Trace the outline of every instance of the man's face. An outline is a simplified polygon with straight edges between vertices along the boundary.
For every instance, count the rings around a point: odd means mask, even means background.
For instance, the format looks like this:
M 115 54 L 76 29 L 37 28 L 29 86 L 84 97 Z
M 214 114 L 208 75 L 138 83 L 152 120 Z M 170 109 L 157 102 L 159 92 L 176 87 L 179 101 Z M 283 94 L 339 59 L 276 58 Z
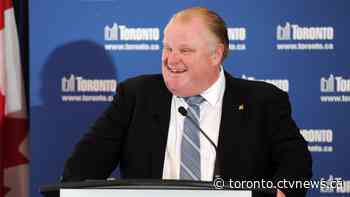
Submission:
M 216 56 L 215 37 L 208 30 L 200 18 L 194 18 L 189 21 L 184 22 L 175 20 L 169 23 L 164 32 L 162 59 L 162 73 L 167 87 L 174 95 L 181 96 L 190 96 L 197 95 L 208 88 L 218 79 L 219 73 L 220 57 Z

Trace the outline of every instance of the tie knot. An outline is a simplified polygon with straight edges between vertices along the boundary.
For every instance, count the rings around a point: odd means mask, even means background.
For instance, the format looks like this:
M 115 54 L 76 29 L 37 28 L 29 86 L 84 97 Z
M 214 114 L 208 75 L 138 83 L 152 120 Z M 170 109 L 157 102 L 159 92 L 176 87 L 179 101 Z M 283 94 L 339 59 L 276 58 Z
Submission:
M 191 106 L 199 106 L 204 100 L 204 98 L 202 96 L 198 95 L 195 96 L 187 97 L 184 98 L 187 104 Z

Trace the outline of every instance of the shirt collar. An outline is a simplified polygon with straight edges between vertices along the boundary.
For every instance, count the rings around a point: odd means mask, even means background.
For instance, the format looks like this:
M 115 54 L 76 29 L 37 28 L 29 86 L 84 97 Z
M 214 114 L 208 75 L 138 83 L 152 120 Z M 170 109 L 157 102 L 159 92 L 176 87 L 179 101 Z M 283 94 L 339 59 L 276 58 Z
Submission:
M 225 77 L 222 65 L 220 68 L 219 78 L 206 90 L 200 94 L 210 105 L 214 106 L 219 102 L 220 98 L 223 93 L 225 85 Z

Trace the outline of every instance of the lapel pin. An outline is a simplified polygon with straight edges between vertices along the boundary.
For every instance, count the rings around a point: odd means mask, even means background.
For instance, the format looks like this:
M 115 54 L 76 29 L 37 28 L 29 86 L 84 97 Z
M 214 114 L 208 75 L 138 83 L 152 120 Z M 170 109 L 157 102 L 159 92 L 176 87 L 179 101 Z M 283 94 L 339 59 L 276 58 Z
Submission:
M 239 112 L 240 111 L 244 110 L 244 105 L 242 104 L 240 104 L 238 108 Z

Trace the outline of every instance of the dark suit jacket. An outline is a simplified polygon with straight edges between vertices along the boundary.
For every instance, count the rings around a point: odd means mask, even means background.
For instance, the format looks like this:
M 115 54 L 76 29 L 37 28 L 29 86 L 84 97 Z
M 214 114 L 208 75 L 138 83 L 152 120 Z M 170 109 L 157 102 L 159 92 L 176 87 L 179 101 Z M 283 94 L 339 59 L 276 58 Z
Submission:
M 219 174 L 225 179 L 244 180 L 271 180 L 275 181 L 285 179 L 309 180 L 311 176 L 311 157 L 306 144 L 291 116 L 291 109 L 287 94 L 270 84 L 233 78 L 226 72 L 226 87 L 224 95 L 219 137 L 217 158 L 220 164 Z M 118 85 L 117 94 L 110 106 L 91 128 L 91 131 L 87 133 L 77 145 L 75 150 L 66 163 L 63 176 L 63 181 L 75 181 L 87 179 L 105 179 L 119 163 L 124 178 L 133 178 L 161 179 L 167 141 L 172 95 L 165 86 L 161 75 L 149 75 L 130 79 Z M 243 105 L 243 110 L 239 110 L 239 105 Z

